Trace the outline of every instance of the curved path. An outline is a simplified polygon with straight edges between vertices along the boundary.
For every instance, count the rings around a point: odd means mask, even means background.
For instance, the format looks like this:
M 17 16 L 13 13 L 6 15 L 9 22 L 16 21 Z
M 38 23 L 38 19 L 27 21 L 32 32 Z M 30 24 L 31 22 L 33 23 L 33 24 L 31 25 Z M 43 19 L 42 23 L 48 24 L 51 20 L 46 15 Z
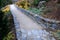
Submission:
M 13 5 L 10 7 L 12 11 L 15 15 L 17 19 L 17 20 L 20 24 L 21 27 L 19 28 L 22 28 L 26 30 L 38 29 L 39 30 L 43 28 L 40 26 L 30 18 L 20 11 Z
M 14 19 L 15 20 L 14 22 L 15 22 L 15 24 L 17 24 L 17 26 L 16 27 L 18 27 L 17 31 L 21 31 L 22 33 L 20 35 L 17 34 L 18 36 L 17 38 L 19 37 L 20 39 L 17 40 L 56 40 L 53 37 L 48 36 L 49 34 L 48 32 L 46 32 L 46 30 L 42 30 L 44 28 L 31 19 L 32 19 L 25 15 L 23 12 L 19 11 L 15 6 L 14 4 L 13 5 L 10 5 L 10 10 L 11 10 L 12 14 L 15 19 Z M 20 25 L 18 26 L 18 25 Z M 22 35 L 20 36 L 20 35 Z M 36 36 L 38 36 L 36 37 Z M 45 35 L 44 35 L 45 34 Z M 42 38 L 43 37 L 43 38 Z

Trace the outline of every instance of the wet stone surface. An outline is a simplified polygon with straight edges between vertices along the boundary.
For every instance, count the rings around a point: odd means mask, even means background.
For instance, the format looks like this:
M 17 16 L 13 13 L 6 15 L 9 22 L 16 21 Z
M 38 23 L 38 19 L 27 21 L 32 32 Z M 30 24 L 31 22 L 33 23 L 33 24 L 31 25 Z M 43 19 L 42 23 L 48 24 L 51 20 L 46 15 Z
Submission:
M 55 40 L 53 36 L 52 38 L 52 35 L 48 32 L 45 30 L 33 30 L 35 29 L 28 31 L 27 31 L 23 29 L 21 29 L 22 35 L 21 36 L 21 40 Z
M 45 20 L 40 18 L 37 16 L 36 15 L 35 19 L 39 24 L 39 22 L 42 23 L 44 25 L 45 25 L 46 28 L 51 27 L 53 29 L 60 30 L 60 23 L 58 23 L 46 21 Z
M 16 30 L 17 38 L 19 40 L 57 40 L 51 35 L 53 34 L 51 34 L 45 30 L 40 29 L 40 30 L 33 29 L 28 31 L 29 30 L 25 30 L 18 27 L 20 27 L 18 21 L 17 22 L 16 17 L 13 13 L 14 17 L 14 21 Z M 36 20 L 40 22 L 43 24 L 44 24 L 48 27 L 50 27 L 50 26 L 46 24 L 48 24 L 50 23 L 41 19 L 39 21 L 39 18 Z M 14 11 L 15 11 L 15 10 L 14 9 Z M 21 10 L 20 9 L 20 11 L 21 11 Z M 23 11 L 23 10 L 22 9 L 22 11 Z M 27 15 L 27 12 L 26 13 Z

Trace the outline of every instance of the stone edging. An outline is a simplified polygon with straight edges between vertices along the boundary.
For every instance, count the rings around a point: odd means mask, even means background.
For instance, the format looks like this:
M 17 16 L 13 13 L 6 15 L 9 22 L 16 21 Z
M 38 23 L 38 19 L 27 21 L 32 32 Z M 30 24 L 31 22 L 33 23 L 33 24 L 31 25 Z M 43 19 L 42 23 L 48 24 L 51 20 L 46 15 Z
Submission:
M 29 15 L 33 15 L 31 16 L 34 17 L 39 24 L 44 25 L 44 27 L 52 28 L 53 29 L 57 29 L 55 28 L 59 29 L 58 26 L 59 28 L 60 22 L 60 21 L 58 21 L 51 19 L 45 18 L 40 15 L 35 14 L 29 11 L 22 8 L 18 8 L 16 5 L 17 9 L 18 9 L 23 12 Z M 44 22 L 43 23 L 43 21 L 44 21 Z M 57 26 L 57 24 L 58 24 L 58 25 Z M 54 28 L 54 26 L 55 26 L 55 27 Z

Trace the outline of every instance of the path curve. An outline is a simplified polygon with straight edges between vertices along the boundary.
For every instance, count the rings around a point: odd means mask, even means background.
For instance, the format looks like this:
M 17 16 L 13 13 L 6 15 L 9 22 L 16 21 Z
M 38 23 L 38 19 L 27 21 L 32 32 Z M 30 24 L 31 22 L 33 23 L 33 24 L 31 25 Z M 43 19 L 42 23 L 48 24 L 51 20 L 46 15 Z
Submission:
M 55 40 L 53 37 L 50 37 L 50 34 L 46 30 L 42 30 L 44 28 L 35 22 L 35 21 L 34 21 L 23 13 L 25 14 L 17 9 L 14 4 L 10 5 L 10 10 L 11 11 L 14 18 L 14 22 L 15 22 L 15 24 L 17 24 L 17 26 L 16 27 L 18 27 L 18 29 L 16 29 L 16 32 L 18 32 L 20 35 L 17 34 L 17 38 L 18 38 L 18 40 Z M 20 34 L 20 32 L 19 31 L 21 31 L 22 32 L 22 34 Z M 18 25 L 20 25 L 18 26 Z M 21 36 L 20 36 L 21 35 Z

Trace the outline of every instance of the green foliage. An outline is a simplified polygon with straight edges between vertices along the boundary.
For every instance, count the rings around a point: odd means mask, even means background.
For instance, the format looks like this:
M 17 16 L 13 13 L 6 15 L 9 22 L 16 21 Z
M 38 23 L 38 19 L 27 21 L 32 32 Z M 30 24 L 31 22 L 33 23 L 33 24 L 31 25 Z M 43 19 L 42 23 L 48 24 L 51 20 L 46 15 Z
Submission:
M 34 0 L 33 3 L 33 5 L 37 6 L 38 5 L 40 1 L 46 1 L 47 2 L 51 0 Z
M 40 0 L 34 0 L 33 5 L 38 5 L 38 4 Z
M 14 36 L 14 32 L 13 35 L 11 31 L 12 24 L 13 23 L 12 20 L 9 18 L 11 18 L 11 14 L 10 11 L 6 13 L 5 13 L 0 10 L 0 40 L 2 40 L 6 38 L 9 40 L 9 39 L 12 40 L 10 39 L 14 37 L 11 36 Z M 11 23 L 11 22 L 12 22 L 12 23 Z
M 51 0 L 43 0 L 47 2 Z
M 3 24 L 3 17 L 4 15 L 2 11 L 0 9 L 0 37 L 1 35 L 0 40 L 1 40 L 3 36 L 2 33 L 3 35 L 3 31 L 2 30 L 4 29 Z
M 8 33 L 9 33 L 11 29 L 10 30 L 9 25 L 8 14 L 10 14 L 10 12 L 7 12 L 6 14 L 0 10 L 0 40 L 1 40 L 5 37 L 6 37 Z M 4 16 L 4 14 L 5 14 L 5 15 Z
M 29 8 L 28 10 L 36 14 L 41 15 L 43 13 L 44 9 L 44 7 L 39 8 L 41 9 L 35 8 Z
M 60 30 L 56 32 L 52 32 L 52 34 L 58 39 L 56 40 L 60 40 Z
M 3 40 L 10 40 L 14 39 L 14 34 L 11 32 L 9 32 L 6 37 L 3 38 Z
M 1 8 L 7 5 L 12 3 L 12 0 L 0 0 L 0 8 Z

